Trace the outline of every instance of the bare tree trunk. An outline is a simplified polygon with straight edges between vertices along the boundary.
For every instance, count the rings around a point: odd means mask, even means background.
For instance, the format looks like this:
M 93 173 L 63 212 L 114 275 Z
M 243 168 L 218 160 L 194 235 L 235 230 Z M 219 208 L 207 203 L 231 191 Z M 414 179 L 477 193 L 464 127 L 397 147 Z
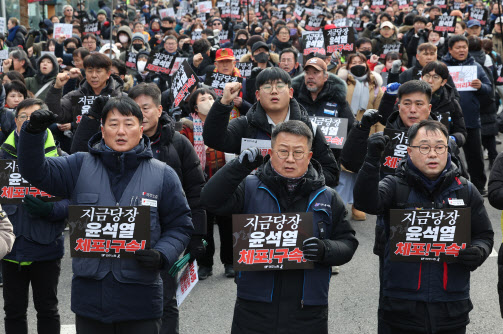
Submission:
M 26 0 L 19 0 L 20 6 L 20 17 L 21 25 L 24 25 L 25 27 L 29 27 L 28 7 L 28 1 Z

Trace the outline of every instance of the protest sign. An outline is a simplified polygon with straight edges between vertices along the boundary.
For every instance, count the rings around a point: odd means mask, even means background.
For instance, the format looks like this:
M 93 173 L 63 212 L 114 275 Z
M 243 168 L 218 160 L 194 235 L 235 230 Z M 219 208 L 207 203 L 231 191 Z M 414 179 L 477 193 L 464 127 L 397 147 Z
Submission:
M 213 72 L 210 74 L 209 72 L 206 76 L 204 84 L 213 88 L 217 96 L 223 96 L 223 90 L 225 86 L 226 83 L 237 82 L 238 82 L 242 83 L 243 79 L 239 77 L 222 74 L 222 73 Z
M 443 10 L 447 8 L 447 0 L 434 0 L 434 5 L 435 5 L 442 9 Z
M 197 7 L 199 11 L 199 13 L 210 13 L 210 11 L 212 7 L 212 2 L 210 1 L 202 1 L 197 4 Z
M 399 9 L 403 9 L 408 7 L 409 5 L 409 1 L 407 0 L 398 0 Z
M 281 213 L 269 214 L 265 213 L 253 214 L 240 214 L 232 216 L 233 234 L 233 247 L 234 269 L 238 271 L 258 271 L 300 269 L 312 269 L 314 266 L 313 262 L 306 261 L 301 250 L 304 240 L 313 236 L 313 214 L 309 211 L 299 213 Z
M 1 189 L 0 200 L 0 204 L 21 204 L 25 195 L 31 195 L 43 200 L 45 202 L 52 202 L 61 200 L 61 198 L 56 197 L 34 187 L 22 177 L 19 171 L 19 167 L 17 160 L 3 159 L 0 162 L 0 185 Z
M 190 262 L 179 277 L 178 280 L 178 285 L 176 293 L 177 306 L 179 307 L 183 302 L 189 294 L 193 288 L 199 281 L 197 261 L 195 260 Z
M 241 76 L 245 78 L 249 78 L 251 75 L 251 74 L 253 67 L 253 63 L 251 62 L 236 62 L 235 66 L 240 72 Z
M 174 63 L 175 59 L 175 55 L 169 55 L 165 53 L 152 50 L 149 56 L 145 69 L 151 72 L 164 74 L 168 75 L 171 73 L 171 69 Z
M 311 53 L 320 53 L 325 54 L 325 48 L 324 35 L 323 31 L 302 31 L 302 37 L 304 45 L 304 50 L 303 55 L 307 55 Z
M 242 48 L 244 49 L 232 49 L 232 50 L 234 54 L 234 58 L 235 56 L 236 61 L 239 61 L 240 60 L 242 56 L 246 55 L 248 53 L 248 49 L 246 48 Z
M 191 33 L 191 41 L 192 45 L 196 40 L 198 40 L 202 38 L 202 29 L 194 29 Z
M 386 55 L 391 52 L 396 52 L 400 54 L 401 57 L 401 55 L 400 51 L 402 43 L 398 41 L 396 42 L 382 45 L 382 53 L 379 55 L 381 59 L 385 59 Z
M 63 36 L 66 38 L 70 38 L 72 37 L 72 33 L 73 25 L 69 24 L 55 23 L 54 26 L 53 33 L 54 39 L 58 39 L 59 37 Z
M 188 60 L 184 60 L 177 71 L 173 76 L 173 79 L 170 92 L 170 97 L 173 102 L 174 107 L 178 107 L 182 101 L 185 101 L 191 93 L 193 88 L 197 86 L 198 82 L 199 82 L 197 76 L 193 71 L 187 61 Z
M 444 209 L 434 209 L 390 210 L 390 261 L 408 262 L 431 261 L 438 262 L 455 261 L 460 249 L 464 249 L 470 245 L 471 234 L 470 213 L 470 208 L 448 208 Z M 460 205 L 464 205 L 463 199 L 449 199 L 449 203 L 453 206 Z
M 70 205 L 69 210 L 70 245 L 71 257 L 96 258 L 133 258 L 136 250 L 150 248 L 150 206 L 130 206 L 124 207 L 114 206 L 110 207 L 98 206 L 76 206 Z
M 327 142 L 330 146 L 330 148 L 338 149 L 342 149 L 346 140 L 348 123 L 348 119 L 346 118 L 328 117 L 310 116 L 310 119 L 313 125 L 317 126 L 317 130 L 322 132 L 325 136 Z
M 361 0 L 348 0 L 348 5 L 352 5 L 350 6 L 357 8 L 355 7 L 360 7 L 361 5 Z
M 271 17 L 276 17 L 281 20 L 283 20 L 285 17 L 285 12 L 281 10 L 276 11 L 274 10 L 272 11 L 271 12 Z
M 0 17 L 0 34 L 3 35 L 4 35 L 6 26 L 6 22 L 5 17 Z
M 477 67 L 474 65 L 469 65 L 467 66 L 448 66 L 449 72 L 457 89 L 459 92 L 464 91 L 476 91 L 476 89 L 471 86 L 471 82 L 477 78 Z
M 179 68 L 181 63 L 185 60 L 189 61 L 187 57 L 176 57 L 173 63 L 173 65 L 170 72 L 170 76 L 172 76 Z
M 486 8 L 478 8 L 472 7 L 470 10 L 469 19 L 472 20 L 478 20 L 480 23 L 483 28 L 486 25 L 488 16 L 488 12 L 484 9 Z
M 254 147 L 259 149 L 262 156 L 265 156 L 271 153 L 271 140 L 266 140 L 247 138 L 242 138 L 241 143 L 241 148 L 240 152 L 250 148 L 254 148 Z
M 132 53 L 133 52 L 126 51 L 125 57 L 126 61 L 125 63 L 126 67 L 133 69 L 136 69 L 136 54 Z
M 358 18 L 353 19 L 352 22 L 352 27 L 358 32 L 363 31 L 364 29 L 363 25 L 364 23 L 361 19 L 357 17 Z
M 386 6 L 386 0 L 372 0 L 371 3 L 371 10 L 374 11 L 376 10 L 374 9 L 380 8 L 381 10 L 385 8 Z
M 301 21 L 303 17 L 304 13 L 304 8 L 301 6 L 296 6 L 294 13 L 294 17 L 299 21 Z
M 407 157 L 407 148 L 409 144 L 407 135 L 406 131 L 394 130 L 385 128 L 383 134 L 390 138 L 390 142 L 385 148 L 383 154 L 381 158 L 381 172 L 389 174 L 394 174 L 395 170 L 398 166 L 399 162 Z
M 356 8 L 352 6 L 350 6 L 349 8 L 348 6 L 347 18 L 351 19 L 355 19 L 356 17 Z
M 76 119 L 76 123 L 79 124 L 81 120 L 82 116 L 88 113 L 95 100 L 98 96 L 97 96 L 91 95 L 93 96 L 73 96 L 72 99 L 72 105 L 78 105 L 78 106 L 81 111 L 80 115 L 78 115 Z
M 160 9 L 159 11 L 159 15 L 161 19 L 166 18 L 170 16 L 170 13 L 168 9 Z M 173 10 L 172 7 L 171 9 Z
M 322 16 L 315 16 L 313 15 L 308 17 L 306 24 L 304 28 L 308 31 L 316 31 L 321 29 L 321 25 L 324 19 L 324 17 Z
M 96 22 L 84 24 L 83 26 L 83 30 L 82 34 L 84 35 L 93 34 L 99 35 L 100 33 L 99 28 L 99 24 L 96 20 Z
M 9 56 L 8 49 L 3 49 L 5 50 L 0 50 L 0 74 L 4 73 L 3 66 L 3 61 L 9 58 Z
M 441 32 L 447 32 L 452 33 L 455 31 L 456 23 L 456 16 L 452 16 L 442 15 L 435 20 L 434 25 L 434 31 Z
M 219 34 L 219 44 L 221 45 L 230 42 L 229 35 L 229 31 L 227 30 L 221 30 Z
M 352 28 L 348 27 L 342 28 L 335 28 L 324 30 L 324 38 L 326 50 L 327 53 L 342 52 L 340 53 L 346 54 L 353 53 L 355 40 L 354 36 L 354 32 Z

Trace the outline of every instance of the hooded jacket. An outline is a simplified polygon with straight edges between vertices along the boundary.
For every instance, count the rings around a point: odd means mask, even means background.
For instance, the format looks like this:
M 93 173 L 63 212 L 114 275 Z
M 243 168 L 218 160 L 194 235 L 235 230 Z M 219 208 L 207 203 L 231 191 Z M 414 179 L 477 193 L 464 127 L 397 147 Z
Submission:
M 229 122 L 229 116 L 234 104 L 226 105 L 222 104 L 219 98 L 212 106 L 204 124 L 203 133 L 203 138 L 206 145 L 219 151 L 238 154 L 241 152 L 241 144 L 242 138 L 250 138 L 270 140 L 272 132 L 272 127 L 267 120 L 266 113 L 259 102 L 255 103 L 250 109 L 246 115 L 234 119 Z M 334 156 L 321 131 L 316 131 L 313 141 L 312 150 L 314 159 L 321 163 L 327 186 L 334 186 L 338 184 L 339 168 Z M 293 98 L 290 101 L 290 120 L 301 120 L 312 130 L 312 125 L 309 119 L 306 109 Z
M 186 247 L 193 230 L 188 206 L 179 179 L 173 169 L 153 158 L 149 140 L 145 135 L 132 150 L 125 152 L 117 152 L 106 149 L 101 133 L 97 133 L 89 142 L 89 153 L 78 153 L 62 158 L 44 158 L 43 134 L 29 134 L 23 127 L 18 149 L 20 172 L 31 184 L 52 194 L 66 198 L 70 198 L 73 204 L 110 206 L 114 201 L 123 206 L 130 205 L 132 197 L 136 198 L 138 203 L 142 203 L 142 199 L 153 201 L 148 195 L 156 196 L 156 206 L 150 206 L 150 222 L 151 248 L 160 252 L 164 262 L 163 270 L 171 267 Z M 160 318 L 162 314 L 162 281 L 159 275 L 159 270 L 151 270 L 141 267 L 135 259 L 73 258 L 72 298 L 72 311 L 76 314 L 103 322 L 114 322 Z M 103 298 L 102 290 L 110 293 L 115 298 Z M 129 300 L 134 295 L 134 304 Z M 137 169 L 144 175 L 137 175 Z
M 464 91 L 460 92 L 460 103 L 465 120 L 466 128 L 481 128 L 480 117 L 481 102 L 484 96 L 489 96 L 492 91 L 492 85 L 483 68 L 477 63 L 473 57 L 469 54 L 465 60 L 459 61 L 453 58 L 449 52 L 441 59 L 447 66 L 467 66 L 472 65 L 477 67 L 477 78 L 481 81 L 482 85 L 481 88 L 475 91 Z
M 318 312 L 326 309 L 328 302 L 328 294 L 331 266 L 344 264 L 350 261 L 358 245 L 353 229 L 345 218 L 346 212 L 344 203 L 333 189 L 326 187 L 321 167 L 316 161 L 312 160 L 306 173 L 293 192 L 288 191 L 285 179 L 276 173 L 268 160 L 259 168 L 256 174 L 248 176 L 250 170 L 234 159 L 224 166 L 209 180 L 202 193 L 201 200 L 209 210 L 218 214 L 300 212 L 313 212 L 313 235 L 322 240 L 326 246 L 323 261 L 314 263 L 314 270 L 256 271 L 238 272 L 236 278 L 238 302 L 254 301 L 249 312 L 244 306 L 234 320 L 234 324 L 245 324 L 239 333 L 277 333 L 279 327 L 285 333 L 323 333 L 323 323 Z M 270 321 L 251 322 L 257 312 Z M 301 313 L 306 317 L 294 316 Z M 302 304 L 303 309 L 298 311 Z M 331 208 L 327 210 L 318 208 Z
M 58 89 L 52 85 L 47 93 L 45 100 L 48 107 L 57 117 L 56 122 L 61 124 L 72 123 L 72 129 L 74 130 L 80 122 L 82 111 L 82 104 L 79 103 L 80 98 L 87 97 L 93 97 L 97 96 L 92 88 L 85 79 L 80 84 L 79 88 L 63 96 L 62 95 L 62 88 Z M 99 95 L 115 97 L 122 95 L 122 85 L 112 76 L 110 76 L 105 87 L 102 90 Z
M 332 73 L 327 72 L 328 78 L 322 89 L 318 94 L 316 100 L 312 100 L 311 94 L 307 89 L 305 82 L 305 73 L 292 79 L 292 87 L 294 90 L 294 97 L 306 110 L 309 116 L 322 116 L 348 118 L 348 128 L 350 129 L 354 121 L 354 116 L 346 100 L 347 92 L 347 87 L 344 81 Z
M 27 89 L 37 96 L 36 97 L 44 100 L 52 84 L 47 85 L 43 91 L 40 91 L 47 83 L 52 82 L 56 79 L 56 77 L 59 72 L 59 65 L 56 58 L 53 54 L 45 54 L 37 60 L 36 67 L 37 73 L 34 77 L 30 77 L 25 79 Z M 49 74 L 45 75 L 41 73 L 40 66 L 42 59 L 48 59 L 52 62 L 53 68 Z

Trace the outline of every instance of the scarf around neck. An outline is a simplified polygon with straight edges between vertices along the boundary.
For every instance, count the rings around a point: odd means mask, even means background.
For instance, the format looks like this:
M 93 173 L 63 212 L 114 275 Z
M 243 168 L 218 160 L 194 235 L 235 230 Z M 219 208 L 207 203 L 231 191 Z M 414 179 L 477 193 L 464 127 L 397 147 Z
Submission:
M 356 115 L 360 109 L 366 109 L 369 101 L 369 91 L 368 82 L 366 81 L 368 74 L 364 74 L 366 75 L 359 77 L 353 76 L 355 80 L 355 88 L 352 96 L 351 105 L 351 109 L 354 115 Z
M 19 25 L 14 26 L 13 28 L 9 29 L 8 39 L 7 37 L 7 39 L 11 42 L 13 41 L 18 30 L 20 28 Z
M 204 123 L 201 119 L 196 113 L 192 113 L 191 115 L 193 119 L 193 132 L 194 144 L 194 148 L 199 159 L 201 164 L 202 169 L 204 170 L 206 166 L 206 148 L 203 139 L 203 135 L 202 137 Z

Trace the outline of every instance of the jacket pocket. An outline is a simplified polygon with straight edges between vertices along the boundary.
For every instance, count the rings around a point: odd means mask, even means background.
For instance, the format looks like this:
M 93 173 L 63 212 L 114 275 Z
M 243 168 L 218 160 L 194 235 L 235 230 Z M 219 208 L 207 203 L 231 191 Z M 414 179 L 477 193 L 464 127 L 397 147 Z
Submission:
M 77 203 L 81 205 L 84 204 L 95 204 L 98 202 L 99 198 L 99 194 L 97 193 L 78 193 L 76 196 Z
M 120 261 L 120 269 L 122 277 L 131 282 L 143 284 L 152 284 L 158 281 L 160 277 L 159 270 L 151 269 L 146 268 L 141 266 L 136 259 L 119 259 L 115 261 Z
M 329 239 L 331 230 L 331 222 L 332 224 L 331 215 L 331 211 L 329 208 L 325 208 L 321 209 L 316 208 L 313 210 L 314 228 L 314 237 L 322 239 Z
M 97 258 L 81 258 L 75 257 L 72 261 L 72 269 L 75 276 L 89 278 L 98 278 L 97 274 L 101 259 Z

